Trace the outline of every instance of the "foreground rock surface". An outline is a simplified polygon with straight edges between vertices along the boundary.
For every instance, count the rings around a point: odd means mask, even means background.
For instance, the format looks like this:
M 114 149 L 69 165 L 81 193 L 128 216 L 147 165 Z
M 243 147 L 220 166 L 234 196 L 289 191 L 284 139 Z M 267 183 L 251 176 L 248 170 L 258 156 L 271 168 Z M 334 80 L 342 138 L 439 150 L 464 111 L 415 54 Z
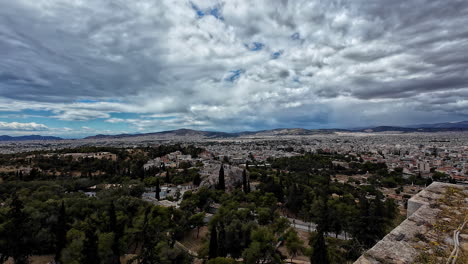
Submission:
M 416 263 L 424 263 L 423 260 L 431 260 L 444 264 L 454 246 L 453 239 L 453 233 L 466 218 L 468 211 L 468 186 L 435 182 L 413 197 L 408 202 L 408 218 L 386 236 L 373 247 L 363 254 L 354 264 L 368 264 L 391 263 L 403 264 Z M 467 233 L 467 226 L 466 224 L 460 235 L 460 255 L 458 263 L 464 263 L 467 254 L 466 249 L 468 242 L 465 238 Z

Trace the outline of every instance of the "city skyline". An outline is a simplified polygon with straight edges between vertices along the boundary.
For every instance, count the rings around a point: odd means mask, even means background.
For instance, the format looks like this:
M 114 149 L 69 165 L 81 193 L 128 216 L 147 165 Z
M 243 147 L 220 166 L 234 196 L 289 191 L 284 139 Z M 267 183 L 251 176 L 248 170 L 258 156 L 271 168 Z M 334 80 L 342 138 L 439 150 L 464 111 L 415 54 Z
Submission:
M 465 54 L 468 49 L 468 1 L 377 1 L 371 4 L 367 1 L 279 1 L 275 5 L 268 1 L 256 1 L 255 6 L 249 1 L 97 1 L 24 0 L 12 1 L 0 0 L 0 135 L 51 135 L 69 138 L 100 134 L 144 133 L 186 128 L 200 130 L 233 132 L 280 128 L 350 128 L 389 125 L 399 126 L 468 120 L 468 61 Z

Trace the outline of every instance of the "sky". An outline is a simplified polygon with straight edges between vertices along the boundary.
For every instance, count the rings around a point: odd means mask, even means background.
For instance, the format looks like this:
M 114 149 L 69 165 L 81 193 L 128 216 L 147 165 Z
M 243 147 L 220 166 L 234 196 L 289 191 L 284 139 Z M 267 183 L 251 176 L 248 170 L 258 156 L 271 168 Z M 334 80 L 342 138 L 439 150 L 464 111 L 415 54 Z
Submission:
M 69 138 L 100 134 L 141 133 L 186 128 L 225 132 L 279 128 L 349 128 L 379 125 L 403 125 L 468 120 L 468 1 L 464 0 L 295 0 L 191 0 L 0 0 L 0 134 L 17 135 L 35 134 L 60 136 Z

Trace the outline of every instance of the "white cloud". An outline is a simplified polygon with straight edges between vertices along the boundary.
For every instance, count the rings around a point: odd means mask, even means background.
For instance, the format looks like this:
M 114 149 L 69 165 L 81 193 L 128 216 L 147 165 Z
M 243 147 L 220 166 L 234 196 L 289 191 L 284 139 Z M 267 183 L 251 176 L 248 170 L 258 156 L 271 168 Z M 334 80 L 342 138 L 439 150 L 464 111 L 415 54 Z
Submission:
M 92 119 L 103 118 L 109 118 L 110 116 L 108 113 L 95 110 L 70 108 L 64 107 L 60 112 L 60 113 L 51 117 L 66 121 L 84 121 Z
M 46 125 L 33 122 L 29 123 L 7 122 L 0 122 L 0 130 L 9 131 L 44 131 L 49 129 Z
M 397 123 L 443 119 L 450 115 L 457 119 L 468 114 L 464 109 L 467 99 L 455 95 L 468 89 L 466 50 L 468 46 L 468 29 L 458 26 L 468 23 L 465 13 L 468 9 L 468 3 L 440 1 L 378 1 L 371 4 L 367 1 L 274 1 L 266 0 L 192 1 L 206 15 L 199 17 L 189 1 L 168 0 L 104 1 L 19 0 L 3 2 L 0 11 L 0 48 L 3 52 L 0 67 L 0 111 L 23 110 L 27 109 L 51 111 L 54 118 L 65 121 L 85 121 L 104 118 L 108 125 L 126 122 L 141 130 L 174 128 L 185 126 L 236 130 L 277 126 L 295 126 L 310 127 L 360 125 L 383 123 L 391 115 Z M 445 105 L 432 104 L 431 96 L 446 93 Z M 141 118 L 124 119 L 112 117 L 117 113 L 135 113 Z M 216 7 L 222 18 L 209 14 Z M 360 110 L 351 115 L 349 109 Z M 236 72 L 238 77 L 228 81 Z M 92 100 L 80 103 L 83 98 Z
M 112 123 L 120 123 L 125 122 L 125 120 L 120 118 L 112 118 L 105 120 L 105 122 Z

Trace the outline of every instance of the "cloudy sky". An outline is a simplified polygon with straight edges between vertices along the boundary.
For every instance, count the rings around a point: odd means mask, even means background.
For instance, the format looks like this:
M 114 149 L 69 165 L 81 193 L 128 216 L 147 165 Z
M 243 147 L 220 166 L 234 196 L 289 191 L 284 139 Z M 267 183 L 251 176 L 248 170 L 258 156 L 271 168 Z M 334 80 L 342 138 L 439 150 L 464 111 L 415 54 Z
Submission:
M 350 1 L 320 0 L 254 0 L 131 0 L 0 0 L 0 133 L 9 135 L 36 134 L 76 137 L 101 133 L 107 134 L 149 132 L 181 128 L 226 131 L 237 131 L 287 127 L 320 128 L 345 128 L 378 125 L 399 125 L 468 120 L 468 0 L 356 0 Z

